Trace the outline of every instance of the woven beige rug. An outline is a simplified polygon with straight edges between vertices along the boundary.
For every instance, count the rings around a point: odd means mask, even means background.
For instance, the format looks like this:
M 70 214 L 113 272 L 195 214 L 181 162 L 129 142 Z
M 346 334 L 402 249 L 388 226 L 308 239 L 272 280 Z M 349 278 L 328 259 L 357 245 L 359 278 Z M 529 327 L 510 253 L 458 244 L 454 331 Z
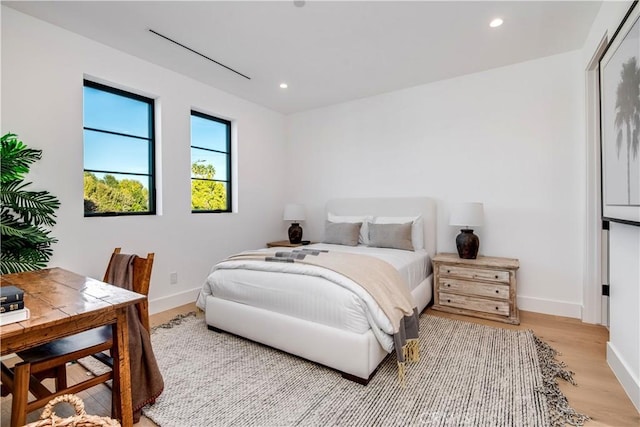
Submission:
M 420 363 L 408 365 L 406 389 L 398 386 L 396 362 L 392 357 L 386 358 L 367 387 L 344 379 L 335 371 L 253 342 L 224 333 L 209 331 L 202 317 L 188 316 L 154 330 L 152 338 L 155 353 L 164 377 L 165 391 L 154 404 L 144 408 L 144 414 L 162 427 L 213 426 L 440 426 L 525 426 L 580 425 L 587 419 L 571 409 L 555 383 L 556 376 L 571 381 L 571 375 L 555 358 L 555 352 L 528 331 L 513 331 L 422 314 L 421 318 Z

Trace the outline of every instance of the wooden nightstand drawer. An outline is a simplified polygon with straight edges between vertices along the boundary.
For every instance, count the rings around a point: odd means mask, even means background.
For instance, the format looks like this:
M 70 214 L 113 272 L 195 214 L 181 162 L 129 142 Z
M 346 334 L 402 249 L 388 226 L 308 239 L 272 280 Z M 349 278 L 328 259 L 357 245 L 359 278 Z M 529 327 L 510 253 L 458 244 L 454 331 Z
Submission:
M 444 276 L 454 276 L 458 278 L 465 278 L 473 280 L 478 280 L 497 281 L 505 283 L 509 283 L 510 279 L 509 271 L 495 270 L 476 268 L 462 267 L 446 265 L 440 266 L 440 274 Z
M 486 299 L 470 297 L 462 295 L 439 292 L 439 299 L 440 305 L 479 311 L 480 312 L 496 314 L 504 316 L 509 316 L 509 301 L 503 301 Z
M 439 291 L 452 292 L 478 296 L 489 297 L 508 300 L 510 295 L 508 284 L 495 284 L 471 282 L 443 277 L 439 281 Z
M 440 253 L 433 258 L 434 274 L 434 300 L 433 309 L 457 314 L 461 314 L 515 324 L 519 324 L 519 311 L 517 306 L 516 273 L 519 268 L 519 260 L 511 258 L 479 256 L 475 259 L 463 259 L 453 253 Z

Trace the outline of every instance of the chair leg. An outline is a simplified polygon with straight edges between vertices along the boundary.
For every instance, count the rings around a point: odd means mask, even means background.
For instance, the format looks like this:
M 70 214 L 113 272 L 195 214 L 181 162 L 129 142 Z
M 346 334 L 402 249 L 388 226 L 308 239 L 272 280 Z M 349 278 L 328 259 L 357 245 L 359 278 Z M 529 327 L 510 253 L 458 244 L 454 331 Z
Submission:
M 14 378 L 13 373 L 4 363 L 0 363 L 0 368 L 1 372 L 0 374 L 0 378 L 2 382 L 1 386 L 0 395 L 3 397 L 8 395 L 12 393 L 14 380 L 12 379 Z
M 26 411 L 28 400 L 29 387 L 30 369 L 30 364 L 25 363 L 23 364 L 19 364 L 14 367 L 14 385 L 12 402 L 11 421 L 11 427 L 17 427 L 25 425 L 26 421 Z
M 67 388 L 67 378 L 66 365 L 62 365 L 56 368 L 56 377 L 55 379 L 56 391 L 59 391 Z

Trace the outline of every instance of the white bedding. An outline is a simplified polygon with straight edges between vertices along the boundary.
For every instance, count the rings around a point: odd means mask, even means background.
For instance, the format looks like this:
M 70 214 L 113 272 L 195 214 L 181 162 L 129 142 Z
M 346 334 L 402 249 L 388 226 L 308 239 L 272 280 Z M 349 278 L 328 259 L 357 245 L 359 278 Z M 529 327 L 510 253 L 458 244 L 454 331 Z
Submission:
M 389 322 L 369 296 L 350 280 L 333 272 L 319 272 L 317 267 L 301 264 L 277 263 L 268 263 L 270 271 L 258 271 L 254 261 L 234 262 L 222 263 L 225 268 L 215 267 L 207 278 L 197 302 L 198 307 L 205 309 L 207 296 L 212 295 L 219 298 L 268 310 L 356 333 L 362 334 L 371 329 L 383 348 L 390 353 L 393 347 L 393 341 L 390 335 L 392 329 Z M 314 244 L 304 248 L 358 253 L 377 257 L 386 261 L 395 267 L 405 279 L 411 291 L 423 282 L 430 273 L 431 262 L 427 251 L 409 251 L 361 246 L 352 247 L 326 244 Z M 282 250 L 290 251 L 292 248 L 270 248 L 262 251 L 269 252 Z M 339 283 L 334 284 L 327 279 Z

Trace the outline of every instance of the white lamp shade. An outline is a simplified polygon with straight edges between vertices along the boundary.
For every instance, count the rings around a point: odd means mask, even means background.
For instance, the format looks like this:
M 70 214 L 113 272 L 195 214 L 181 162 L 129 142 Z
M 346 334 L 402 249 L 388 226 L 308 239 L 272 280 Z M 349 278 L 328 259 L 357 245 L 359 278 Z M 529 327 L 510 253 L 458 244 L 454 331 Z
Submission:
M 302 221 L 306 219 L 305 210 L 304 206 L 301 204 L 287 204 L 284 209 L 283 219 L 286 221 Z
M 476 202 L 469 202 L 467 203 L 460 203 L 453 205 L 450 213 L 449 224 L 452 226 L 461 226 L 465 227 L 478 226 L 482 226 L 484 222 L 483 204 Z

